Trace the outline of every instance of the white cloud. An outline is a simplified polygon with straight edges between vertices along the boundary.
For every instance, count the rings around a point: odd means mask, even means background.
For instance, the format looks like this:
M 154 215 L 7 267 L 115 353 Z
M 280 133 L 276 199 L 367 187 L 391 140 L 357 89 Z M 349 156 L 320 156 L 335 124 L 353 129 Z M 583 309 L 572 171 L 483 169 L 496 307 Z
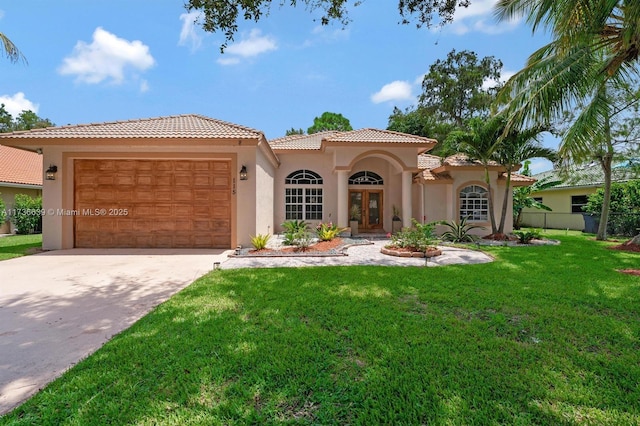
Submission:
M 505 22 L 497 22 L 493 16 L 495 6 L 499 0 L 475 0 L 467 7 L 458 7 L 455 12 L 453 22 L 444 28 L 458 35 L 463 35 L 469 32 L 474 31 L 489 34 L 498 34 L 510 31 L 519 25 L 522 20 L 519 18 Z
M 380 91 L 374 93 L 371 97 L 371 101 L 376 104 L 389 101 L 401 101 L 413 99 L 412 86 L 409 82 L 396 80 L 383 86 Z
M 217 62 L 222 65 L 232 65 L 240 63 L 242 58 L 243 59 L 251 58 L 270 51 L 277 50 L 278 46 L 274 38 L 268 35 L 262 36 L 261 31 L 257 29 L 253 29 L 249 34 L 249 36 L 238 42 L 230 45 L 225 49 L 224 57 L 218 59 Z
M 34 113 L 38 113 L 39 105 L 34 103 L 26 98 L 24 92 L 18 92 L 13 95 L 0 95 L 0 104 L 5 104 L 5 110 L 11 114 L 14 117 L 18 116 L 22 111 L 29 110 L 33 111 Z
M 150 88 L 147 80 L 142 80 L 140 84 L 140 92 L 143 93 L 148 92 Z
M 180 20 L 183 22 L 178 44 L 181 46 L 190 45 L 192 52 L 200 48 L 202 43 L 202 36 L 196 32 L 196 21 L 202 17 L 204 13 L 197 11 L 187 13 L 180 14 Z
M 78 81 L 90 84 L 96 84 L 106 80 L 119 84 L 125 80 L 125 71 L 131 68 L 140 71 L 144 71 L 152 67 L 156 62 L 149 52 L 149 47 L 137 40 L 131 42 L 121 38 L 99 27 L 93 32 L 93 40 L 91 44 L 79 40 L 71 55 L 65 58 L 58 72 L 63 75 L 75 75 Z
M 497 81 L 493 79 L 488 79 L 483 82 L 482 89 L 486 90 L 498 86 L 499 84 L 503 84 L 507 82 L 512 76 L 516 74 L 516 72 L 510 71 L 506 71 L 502 70 L 500 78 L 499 81 Z
M 5 14 L 4 10 L 0 10 L 0 19 L 4 18 Z

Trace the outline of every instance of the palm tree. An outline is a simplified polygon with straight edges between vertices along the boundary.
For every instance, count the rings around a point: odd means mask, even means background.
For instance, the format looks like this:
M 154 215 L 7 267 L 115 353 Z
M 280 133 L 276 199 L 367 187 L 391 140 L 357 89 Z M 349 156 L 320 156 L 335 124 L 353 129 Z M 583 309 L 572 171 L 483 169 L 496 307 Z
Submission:
M 550 207 L 536 200 L 531 194 L 550 188 L 555 187 L 563 182 L 560 180 L 554 180 L 552 176 L 547 176 L 537 180 L 531 185 L 523 186 L 515 188 L 513 192 L 513 213 L 514 217 L 513 222 L 514 229 L 520 229 L 522 214 L 524 208 L 533 208 L 548 211 L 553 211 Z M 524 166 L 523 175 L 527 176 L 531 175 L 529 168 L 530 161 L 525 161 Z
M 0 32 L 0 40 L 2 44 L 5 54 L 10 61 L 14 63 L 20 60 L 26 63 L 26 59 L 24 56 L 11 40 L 3 33 Z
M 512 194 L 511 185 L 511 175 L 520 165 L 524 161 L 533 158 L 544 158 L 552 161 L 556 161 L 556 154 L 555 150 L 541 146 L 539 138 L 542 133 L 550 130 L 543 126 L 537 126 L 528 129 L 518 130 L 513 128 L 506 133 L 502 130 L 502 137 L 494 155 L 496 161 L 500 164 L 505 167 L 506 183 L 502 206 L 500 223 L 497 232 L 503 235 L 507 215 L 509 198 Z M 496 118 L 500 121 L 503 130 L 506 126 L 506 119 L 502 118 Z
M 610 179 L 612 152 L 608 149 L 611 139 L 611 120 L 612 116 L 611 99 L 607 92 L 607 84 L 617 84 L 638 74 L 638 62 L 640 55 L 640 2 L 636 0 L 500 0 L 496 7 L 496 15 L 501 19 L 510 19 L 524 14 L 534 31 L 543 25 L 551 30 L 554 40 L 531 55 L 524 69 L 511 78 L 499 94 L 498 101 L 507 103 L 511 116 L 506 132 L 511 129 L 561 120 L 566 113 L 580 104 L 583 109 L 563 139 L 559 152 L 560 157 L 566 162 L 580 163 L 592 158 L 594 154 L 594 145 L 607 148 L 601 153 L 603 169 Z M 598 232 L 597 239 L 606 239 L 606 217 L 609 203 L 606 199 L 603 205 L 602 231 Z
M 471 160 L 476 160 L 482 164 L 484 169 L 484 181 L 487 187 L 487 196 L 489 216 L 492 230 L 491 235 L 496 234 L 498 229 L 496 223 L 492 190 L 491 185 L 490 167 L 498 164 L 494 160 L 495 153 L 500 144 L 500 138 L 503 128 L 501 119 L 494 117 L 487 120 L 476 118 L 469 119 L 468 125 L 469 131 L 455 131 L 449 134 L 446 141 L 447 145 L 454 147 L 456 151 L 466 155 Z

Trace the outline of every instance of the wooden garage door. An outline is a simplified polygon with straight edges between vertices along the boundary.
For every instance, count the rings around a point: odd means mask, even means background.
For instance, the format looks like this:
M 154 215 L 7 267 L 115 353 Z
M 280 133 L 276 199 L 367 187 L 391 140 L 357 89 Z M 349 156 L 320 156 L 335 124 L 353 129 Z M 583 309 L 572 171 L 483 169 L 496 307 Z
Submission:
M 75 174 L 75 247 L 88 248 L 231 248 L 231 182 L 229 161 L 154 160 L 74 160 Z

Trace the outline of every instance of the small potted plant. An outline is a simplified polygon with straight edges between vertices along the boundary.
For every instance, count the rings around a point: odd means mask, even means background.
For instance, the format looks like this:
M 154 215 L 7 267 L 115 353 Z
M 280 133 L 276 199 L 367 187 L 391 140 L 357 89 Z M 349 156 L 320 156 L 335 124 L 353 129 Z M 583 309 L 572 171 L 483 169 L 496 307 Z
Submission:
M 354 235 L 358 233 L 358 225 L 361 218 L 361 211 L 360 206 L 356 205 L 358 204 L 353 204 L 350 209 L 350 221 L 351 235 Z
M 400 210 L 395 206 L 397 205 L 393 205 L 392 208 L 393 215 L 392 220 L 392 233 L 396 233 L 402 230 L 402 220 L 400 217 Z

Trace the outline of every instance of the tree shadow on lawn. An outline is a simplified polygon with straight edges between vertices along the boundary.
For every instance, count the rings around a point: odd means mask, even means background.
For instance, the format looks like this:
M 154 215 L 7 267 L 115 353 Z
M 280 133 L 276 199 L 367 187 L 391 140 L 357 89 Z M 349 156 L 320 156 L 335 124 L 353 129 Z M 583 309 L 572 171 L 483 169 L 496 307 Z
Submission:
M 503 267 L 484 265 L 425 269 L 353 267 L 221 271 L 209 274 L 158 308 L 6 418 L 6 422 L 44 419 L 52 423 L 72 421 L 86 425 L 108 420 L 115 423 L 180 423 L 189 419 L 211 424 L 282 423 L 430 424 L 435 423 L 513 423 L 566 424 L 585 416 L 614 422 L 639 421 L 639 391 L 629 386 L 640 379 L 637 354 L 633 336 L 638 334 L 637 326 L 623 342 L 612 339 L 589 353 L 579 340 L 598 337 L 594 321 L 623 328 L 629 324 L 603 316 L 585 324 L 582 311 L 575 315 L 550 307 L 544 311 L 525 294 L 504 291 L 519 281 L 511 275 L 498 284 L 493 274 L 504 273 Z M 587 298 L 596 298 L 587 285 L 573 289 Z M 540 303 L 554 305 L 555 294 L 549 293 Z M 605 299 L 601 305 L 611 310 L 616 303 Z

